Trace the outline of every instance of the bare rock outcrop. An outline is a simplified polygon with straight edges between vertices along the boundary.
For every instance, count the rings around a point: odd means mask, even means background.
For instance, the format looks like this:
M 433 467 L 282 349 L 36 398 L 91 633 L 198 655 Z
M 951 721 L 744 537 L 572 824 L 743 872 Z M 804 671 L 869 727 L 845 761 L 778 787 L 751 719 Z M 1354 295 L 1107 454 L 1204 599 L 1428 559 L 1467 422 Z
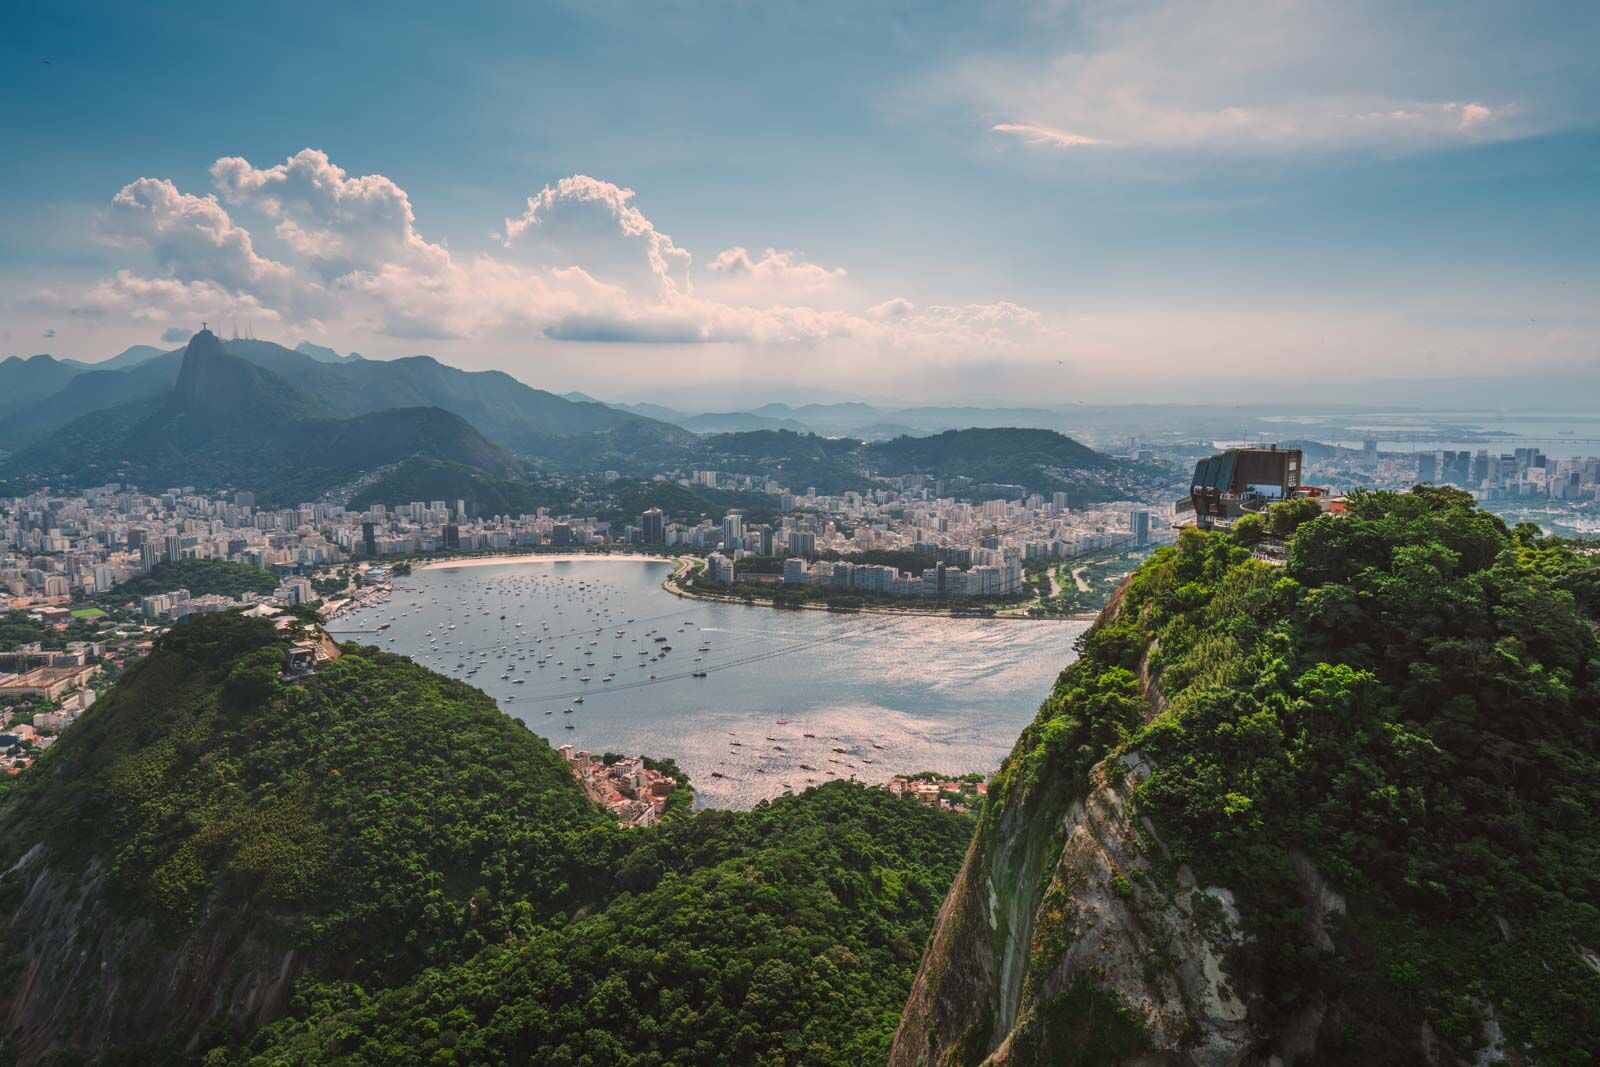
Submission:
M 104 869 L 93 859 L 83 871 L 64 874 L 51 866 L 41 845 L 26 852 L 6 877 L 21 887 L 19 901 L 5 935 L 14 979 L 0 1005 L 5 1027 L 21 1063 L 33 1062 L 52 1052 L 66 1049 L 91 1058 L 111 1047 L 167 1042 L 191 1051 L 210 1027 L 246 1030 L 276 1018 L 284 1011 L 292 984 L 306 968 L 306 954 L 287 944 L 269 944 L 253 933 L 240 933 L 252 925 L 236 912 L 214 907 L 184 932 L 161 931 L 150 919 L 120 917 L 109 898 L 110 882 Z

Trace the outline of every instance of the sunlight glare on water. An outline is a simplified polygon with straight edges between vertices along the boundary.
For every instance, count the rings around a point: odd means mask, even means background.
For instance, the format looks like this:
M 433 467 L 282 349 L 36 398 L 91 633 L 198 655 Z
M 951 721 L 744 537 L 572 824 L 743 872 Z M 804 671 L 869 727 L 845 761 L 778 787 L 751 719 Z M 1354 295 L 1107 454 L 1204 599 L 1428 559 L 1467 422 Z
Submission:
M 925 770 L 990 773 L 997 768 L 1073 653 L 1072 644 L 1088 624 L 1074 621 L 1010 621 L 830 614 L 683 600 L 661 589 L 667 563 L 597 559 L 426 568 L 398 581 L 391 600 L 334 620 L 334 632 L 390 627 L 380 635 L 352 635 L 479 687 L 554 745 L 673 758 L 691 775 L 701 805 L 738 808 L 838 776 L 879 784 L 895 774 Z

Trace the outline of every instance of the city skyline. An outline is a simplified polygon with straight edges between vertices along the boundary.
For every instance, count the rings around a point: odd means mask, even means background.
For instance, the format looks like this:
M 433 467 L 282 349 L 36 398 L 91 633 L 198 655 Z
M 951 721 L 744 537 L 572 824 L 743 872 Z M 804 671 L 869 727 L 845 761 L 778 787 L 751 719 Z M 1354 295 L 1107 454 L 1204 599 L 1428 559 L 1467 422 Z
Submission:
M 1581 50 L 1593 13 L 1565 5 L 1478 9 L 1140 4 L 917 11 L 542 6 L 366 21 L 351 11 L 262 16 L 181 9 L 136 15 L 97 5 L 28 13 L 1 50 L 9 94 L 27 103 L 0 121 L 22 164 L 0 197 L 0 354 L 103 359 L 132 343 L 179 346 L 202 321 L 384 358 L 425 352 L 469 369 L 500 368 L 533 385 L 628 400 L 735 383 L 771 400 L 796 387 L 924 401 L 1177 399 L 1203 384 L 1582 374 L 1596 369 L 1596 76 Z

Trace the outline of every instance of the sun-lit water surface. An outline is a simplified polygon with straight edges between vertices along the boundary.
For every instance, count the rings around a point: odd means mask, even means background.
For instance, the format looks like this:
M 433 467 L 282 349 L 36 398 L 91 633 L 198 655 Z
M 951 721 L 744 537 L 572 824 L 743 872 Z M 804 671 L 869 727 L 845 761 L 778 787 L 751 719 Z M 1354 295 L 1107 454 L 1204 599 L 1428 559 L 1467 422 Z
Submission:
M 989 773 L 997 767 L 1073 655 L 1072 644 L 1087 623 L 1066 621 L 1017 622 L 795 612 L 679 599 L 660 589 L 668 564 L 600 559 L 431 568 L 399 580 L 389 601 L 337 619 L 330 628 L 339 633 L 390 625 L 382 634 L 350 634 L 477 686 L 555 745 L 674 758 L 692 777 L 701 805 L 738 808 L 836 776 L 880 783 L 898 773 L 926 770 Z

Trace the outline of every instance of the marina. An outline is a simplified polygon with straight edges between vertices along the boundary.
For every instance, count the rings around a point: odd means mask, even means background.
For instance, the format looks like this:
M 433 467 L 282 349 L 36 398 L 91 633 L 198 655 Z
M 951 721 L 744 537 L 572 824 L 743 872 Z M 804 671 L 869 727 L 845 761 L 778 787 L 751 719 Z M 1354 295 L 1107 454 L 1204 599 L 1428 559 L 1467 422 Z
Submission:
M 389 597 L 345 612 L 337 627 L 484 690 L 508 711 L 557 744 L 675 759 L 691 777 L 701 806 L 739 807 L 838 777 L 883 784 L 897 774 L 934 770 L 954 774 L 992 772 L 1042 701 L 1086 624 L 1066 621 L 1026 627 L 991 620 L 831 615 L 677 599 L 659 588 L 671 564 L 646 560 L 594 558 L 428 567 L 394 581 Z

